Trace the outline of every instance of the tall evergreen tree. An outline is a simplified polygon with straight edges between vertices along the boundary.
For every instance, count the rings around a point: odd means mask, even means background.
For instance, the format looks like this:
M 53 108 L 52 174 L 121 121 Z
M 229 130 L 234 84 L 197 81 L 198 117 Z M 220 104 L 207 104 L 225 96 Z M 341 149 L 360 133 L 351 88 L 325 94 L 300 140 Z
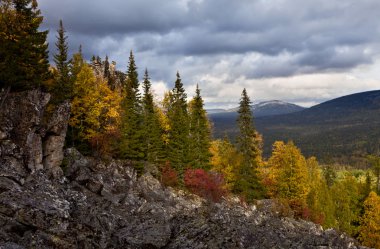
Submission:
M 0 59 L 0 88 L 7 87 L 17 91 L 38 88 L 50 77 L 49 70 L 48 53 L 46 39 L 48 31 L 40 31 L 39 28 L 43 18 L 40 14 L 36 0 L 4 0 L 0 2 Z
M 104 75 L 103 75 L 106 80 L 108 80 L 110 77 L 110 66 L 108 56 L 107 54 L 105 59 L 104 66 Z
M 57 42 L 55 43 L 58 53 L 54 55 L 54 61 L 56 65 L 57 70 L 56 81 L 53 88 L 54 101 L 59 103 L 66 99 L 71 99 L 73 94 L 73 83 L 69 76 L 69 66 L 70 62 L 67 55 L 68 49 L 66 32 L 63 26 L 62 20 L 60 20 L 57 38 Z
M 211 154 L 209 150 L 211 138 L 210 125 L 205 111 L 204 106 L 203 100 L 200 94 L 200 90 L 197 83 L 196 90 L 196 94 L 193 98 L 189 105 L 190 125 L 190 139 L 189 144 L 190 148 L 189 157 L 190 165 L 194 168 L 201 168 L 206 170 L 210 168 L 210 162 Z
M 143 147 L 144 149 L 145 159 L 150 162 L 160 162 L 163 158 L 164 144 L 162 138 L 163 130 L 161 126 L 158 113 L 153 100 L 153 95 L 151 89 L 151 84 L 148 73 L 148 71 L 146 68 L 143 81 L 143 87 L 144 93 L 142 101 L 143 113 L 143 123 L 144 143 Z
M 187 96 L 180 77 L 179 73 L 177 71 L 177 78 L 175 82 L 175 85 L 172 91 L 170 102 L 168 110 L 168 116 L 170 128 L 169 134 L 168 153 L 168 158 L 172 165 L 179 173 L 180 177 L 183 177 L 183 172 L 189 161 L 188 159 L 189 145 L 189 122 L 187 106 Z
M 132 50 L 130 53 L 128 70 L 127 71 L 127 78 L 124 84 L 124 92 L 125 96 L 122 105 L 123 112 L 121 132 L 122 138 L 120 149 L 120 153 L 123 158 L 135 160 L 140 160 L 144 158 L 143 148 L 142 125 L 142 121 L 141 100 L 139 92 L 139 85 L 137 69 L 134 58 Z
M 239 134 L 237 138 L 237 146 L 243 158 L 238 175 L 238 180 L 234 187 L 234 191 L 244 196 L 248 202 L 263 196 L 263 187 L 258 176 L 259 157 L 261 152 L 259 146 L 257 134 L 253 124 L 253 117 L 250 105 L 251 103 L 247 93 L 244 88 L 240 102 L 237 121 L 239 129 Z
M 104 74 L 103 76 L 107 82 L 109 86 L 112 90 L 115 90 L 115 81 L 114 76 L 115 75 L 111 74 L 111 65 L 110 65 L 108 56 L 107 54 L 104 63 Z
M 81 97 L 75 89 L 75 85 L 78 81 L 78 76 L 80 72 L 81 72 L 84 65 L 86 64 L 83 58 L 82 51 L 82 46 L 80 45 L 78 52 L 74 54 L 71 60 L 70 61 L 69 67 L 70 73 L 70 78 L 72 82 L 73 86 L 72 98 L 78 97 L 81 98 Z M 81 136 L 79 135 L 80 131 L 77 126 L 73 126 L 70 122 L 69 124 L 69 128 L 66 137 L 66 144 L 67 144 L 72 147 L 77 146 L 81 143 Z

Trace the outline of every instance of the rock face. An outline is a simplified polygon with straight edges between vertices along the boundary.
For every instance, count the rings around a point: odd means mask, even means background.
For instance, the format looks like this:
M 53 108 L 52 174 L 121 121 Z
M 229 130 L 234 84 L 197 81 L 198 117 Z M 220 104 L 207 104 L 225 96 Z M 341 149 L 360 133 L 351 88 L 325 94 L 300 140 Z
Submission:
M 47 104 L 50 98 L 50 94 L 45 94 L 38 91 L 30 91 L 14 94 L 10 94 L 4 101 L 3 106 L 0 111 L 0 132 L 2 135 L 1 145 L 5 147 L 1 152 L 5 151 L 5 156 L 3 152 L 0 157 L 10 156 L 6 151 L 12 148 L 19 150 L 15 158 L 22 157 L 25 165 L 30 171 L 34 171 L 43 167 L 42 164 L 43 155 L 42 148 L 42 137 L 44 132 L 42 128 L 42 119 L 46 104 Z
M 63 151 L 69 118 L 70 116 L 70 105 L 68 101 L 66 101 L 58 106 L 51 117 L 47 123 L 46 132 L 44 139 L 43 152 L 43 162 L 44 168 L 49 169 L 58 169 L 62 162 L 64 156 Z
M 2 107 L 0 111 L 0 174 L 11 174 L 15 179 L 22 180 L 30 173 L 44 168 L 56 173 L 60 171 L 60 167 L 63 157 L 63 148 L 66 135 L 68 121 L 70 113 L 70 106 L 68 102 L 63 103 L 57 107 L 47 122 L 43 122 L 44 118 L 45 109 L 50 99 L 50 95 L 37 90 L 24 92 L 7 94 L 8 96 L 2 96 Z M 2 172 L 4 168 L 9 168 L 7 172 Z
M 63 137 L 66 130 L 68 105 L 63 104 L 51 118 L 47 125 L 42 125 L 43 106 L 47 104 L 48 96 L 37 91 L 17 94 L 7 101 L 8 110 L 0 112 L 0 248 L 177 248 L 360 248 L 356 241 L 333 230 L 324 230 L 319 226 L 309 222 L 280 217 L 268 209 L 267 205 L 247 206 L 241 205 L 238 200 L 227 199 L 217 204 L 210 203 L 196 196 L 184 192 L 163 187 L 149 172 L 138 178 L 129 161 L 112 160 L 105 162 L 83 156 L 73 148 L 65 150 L 61 173 L 52 176 L 52 168 L 58 173 L 63 143 L 58 137 Z

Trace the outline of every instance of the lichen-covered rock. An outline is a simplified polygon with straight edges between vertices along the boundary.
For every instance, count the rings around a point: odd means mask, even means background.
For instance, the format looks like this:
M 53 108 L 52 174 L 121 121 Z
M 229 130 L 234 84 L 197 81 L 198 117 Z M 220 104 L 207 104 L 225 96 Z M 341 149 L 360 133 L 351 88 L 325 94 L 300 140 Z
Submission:
M 36 248 L 360 248 L 355 240 L 333 230 L 324 230 L 318 225 L 305 221 L 282 217 L 267 210 L 265 206 L 242 206 L 237 199 L 226 199 L 219 203 L 211 203 L 194 195 L 164 187 L 152 176 L 148 173 L 138 178 L 129 162 L 115 160 L 105 163 L 82 155 L 74 149 L 68 149 L 65 154 L 70 158 L 66 159 L 65 176 L 63 182 L 48 177 L 47 171 L 38 171 L 28 176 L 22 185 L 6 177 L 0 177 L 0 245 L 18 246 L 28 248 L 32 245 Z
M 57 107 L 53 114 L 47 123 L 46 132 L 44 139 L 43 154 L 43 164 L 45 169 L 58 169 L 61 165 L 62 161 L 64 157 L 63 147 L 64 147 L 67 130 L 70 113 L 70 104 L 67 100 Z
M 9 94 L 4 100 L 3 105 L 0 111 L 0 124 L 1 136 L 2 138 L 0 144 L 4 144 L 4 140 L 8 143 L 13 144 L 19 148 L 19 153 L 16 153 L 13 158 L 22 157 L 24 165 L 31 171 L 34 171 L 42 168 L 42 158 L 43 154 L 42 149 L 42 139 L 41 135 L 42 125 L 42 120 L 45 108 L 50 98 L 50 94 L 44 93 L 38 90 L 29 91 Z M 1 154 L 0 157 L 4 157 Z
M 59 105 L 48 119 L 44 118 L 45 109 L 50 99 L 50 94 L 36 90 L 16 93 L 12 93 L 2 96 L 2 107 L 0 110 L 0 166 L 0 173 L 21 181 L 31 172 L 35 172 L 44 168 L 49 170 L 49 176 L 57 178 L 63 177 L 63 173 L 60 167 L 63 159 L 63 148 L 65 140 L 70 112 L 70 103 L 67 101 Z

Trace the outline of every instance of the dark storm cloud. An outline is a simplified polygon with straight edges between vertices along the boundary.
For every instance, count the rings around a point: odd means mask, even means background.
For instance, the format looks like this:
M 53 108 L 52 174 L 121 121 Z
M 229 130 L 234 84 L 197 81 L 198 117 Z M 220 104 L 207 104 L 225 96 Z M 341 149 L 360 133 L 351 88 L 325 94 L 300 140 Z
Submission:
M 182 13 L 186 10 L 177 3 L 180 1 L 172 0 L 163 1 L 119 0 L 100 1 L 86 0 L 66 0 L 62 1 L 54 0 L 40 0 L 40 5 L 47 20 L 46 25 L 49 27 L 56 27 L 59 19 L 63 19 L 67 27 L 71 32 L 99 36 L 114 34 L 124 34 L 140 32 L 153 32 L 164 33 L 174 28 L 179 28 L 185 25 Z
M 203 67 L 209 69 L 225 55 L 241 56 L 235 60 L 242 60 L 249 54 L 259 55 L 260 60 L 254 60 L 252 65 L 245 64 L 240 68 L 231 68 L 229 74 L 235 76 L 240 75 L 251 78 L 273 77 L 349 69 L 364 64 L 370 64 L 379 51 L 377 44 L 380 39 L 380 28 L 378 18 L 380 7 L 380 1 L 376 0 L 316 0 L 312 1 L 296 0 L 281 0 L 261 1 L 242 0 L 238 1 L 224 0 L 111 0 L 107 1 L 73 0 L 40 0 L 40 6 L 46 19 L 45 28 L 51 28 L 50 43 L 54 43 L 54 35 L 59 19 L 63 19 L 66 28 L 70 33 L 70 43 L 75 49 L 82 43 L 87 54 L 114 55 L 116 60 L 132 48 L 139 56 L 141 61 L 156 72 L 160 66 L 168 66 L 172 72 L 179 66 L 199 67 L 181 59 L 189 57 L 200 57 L 192 63 L 203 63 Z

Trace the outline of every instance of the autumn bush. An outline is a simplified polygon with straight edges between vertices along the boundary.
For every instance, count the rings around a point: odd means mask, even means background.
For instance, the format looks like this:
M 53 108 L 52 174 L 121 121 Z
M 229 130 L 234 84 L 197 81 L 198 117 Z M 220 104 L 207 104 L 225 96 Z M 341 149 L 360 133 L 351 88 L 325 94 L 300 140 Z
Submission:
M 219 173 L 212 172 L 208 172 L 202 169 L 189 169 L 185 171 L 184 177 L 184 181 L 185 185 L 190 191 L 207 199 L 215 202 L 219 202 L 223 196 L 224 196 L 228 193 L 224 188 L 224 181 L 223 176 Z
M 301 206 L 299 210 L 295 210 L 295 216 L 297 216 L 305 220 L 308 220 L 320 225 L 324 225 L 325 220 L 325 216 L 324 213 L 315 211 L 313 210 L 309 207 L 305 205 L 306 206 Z
M 103 133 L 95 134 L 89 141 L 90 146 L 92 150 L 92 154 L 97 157 L 103 158 L 107 156 L 113 156 L 114 154 L 115 146 L 113 142 L 118 140 L 120 136 L 120 132 L 116 129 Z
M 177 186 L 179 182 L 178 179 L 178 175 L 175 169 L 172 168 L 169 161 L 168 160 L 162 168 L 161 166 L 161 182 L 166 186 L 173 186 L 171 187 Z
M 294 212 L 291 207 L 290 208 L 289 202 L 287 199 L 283 199 L 279 198 L 277 199 L 273 199 L 273 204 L 271 208 L 271 211 L 275 214 L 279 215 L 281 217 L 294 217 Z

